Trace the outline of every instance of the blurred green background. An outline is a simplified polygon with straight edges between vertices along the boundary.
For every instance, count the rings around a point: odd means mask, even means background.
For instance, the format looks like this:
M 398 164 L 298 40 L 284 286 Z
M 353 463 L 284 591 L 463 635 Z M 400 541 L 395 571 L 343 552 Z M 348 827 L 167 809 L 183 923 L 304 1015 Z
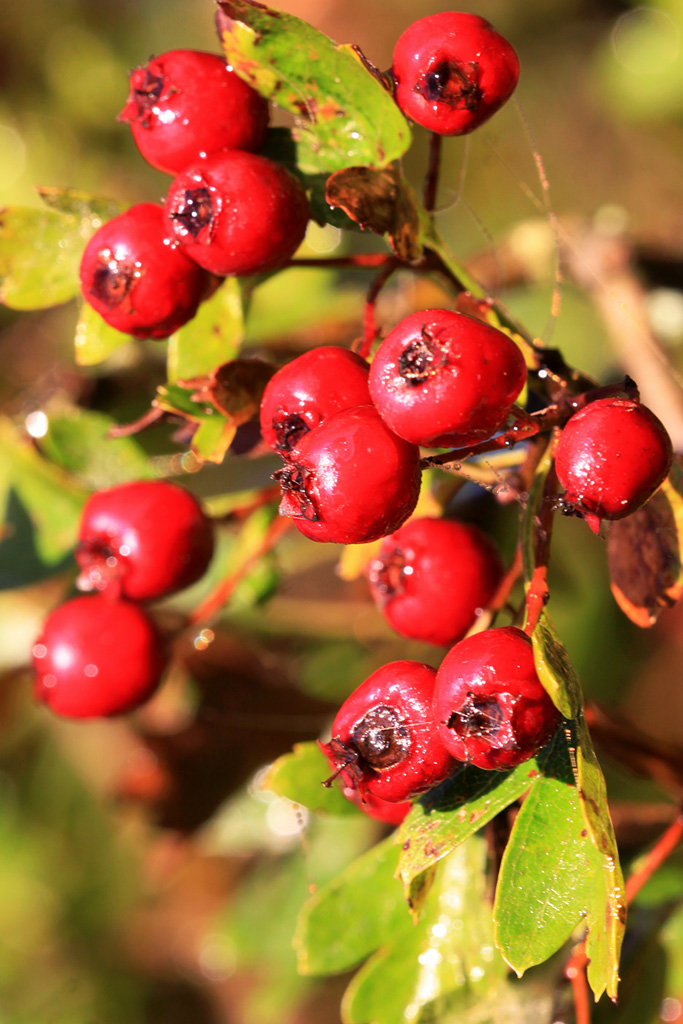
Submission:
M 416 657 L 438 664 L 440 652 L 393 639 L 369 600 L 363 579 L 344 582 L 334 572 L 339 553 L 287 537 L 277 557 L 238 594 L 202 661 L 199 641 L 156 700 L 131 722 L 80 724 L 56 721 L 32 704 L 27 663 L 42 618 L 73 584 L 69 555 L 44 559 L 20 502 L 11 499 L 9 534 L 0 541 L 0 1011 L 3 1024 L 149 1022 L 156 1024 L 255 1024 L 334 1021 L 344 979 L 317 986 L 296 977 L 290 938 L 297 909 L 306 893 L 367 845 L 378 829 L 359 817 L 308 824 L 284 801 L 260 790 L 258 770 L 298 739 L 317 736 L 338 701 L 379 664 L 396 657 Z M 675 382 L 683 367 L 683 0 L 641 6 L 613 0 L 486 0 L 461 5 L 491 20 L 519 51 L 522 73 L 517 99 L 470 140 L 446 140 L 439 203 L 439 227 L 460 260 L 472 260 L 482 277 L 533 333 L 561 348 L 568 361 L 605 382 L 630 370 L 634 341 L 641 390 L 683 448 L 683 410 Z M 127 71 L 155 53 L 180 46 L 217 50 L 210 0 L 123 0 L 115 5 L 96 0 L 26 0 L 4 7 L 0 29 L 0 206 L 39 204 L 34 185 L 73 187 L 130 203 L 163 198 L 169 180 L 140 160 L 127 128 L 115 120 L 127 97 Z M 575 519 L 557 522 L 550 581 L 552 615 L 589 695 L 619 709 L 655 738 L 683 744 L 683 614 L 672 609 L 648 632 L 639 631 L 620 613 L 609 592 L 604 544 Z M 21 315 L 0 307 L 0 394 L 5 412 L 19 423 L 49 405 L 79 406 L 124 422 L 143 412 L 163 374 L 163 346 L 130 345 L 101 367 L 77 372 L 73 358 L 74 304 Z M 359 334 L 364 287 L 358 276 L 290 270 L 264 285 L 255 301 L 247 338 L 254 351 L 284 358 L 313 343 L 350 341 Z M 449 6 L 396 0 L 285 0 L 279 5 L 343 42 L 356 42 L 379 68 L 389 67 L 394 39 L 415 18 Z M 139 439 L 154 472 L 192 470 L 184 482 L 206 497 L 264 484 L 273 467 L 270 461 L 233 459 L 200 472 L 162 428 Z M 434 287 L 401 274 L 381 298 L 378 318 L 387 325 L 439 296 Z M 485 521 L 509 555 L 516 513 L 468 490 L 460 506 L 463 515 Z M 311 229 L 308 254 L 335 254 L 350 246 L 379 247 L 376 239 Z M 626 799 L 665 799 L 609 767 L 611 792 Z M 418 128 L 405 168 L 418 184 L 427 162 L 425 135 Z M 161 610 L 170 622 L 196 599 L 202 586 Z M 557 260 L 565 277 L 561 307 L 552 310 Z M 226 529 L 218 573 L 241 538 Z M 259 603 L 272 589 L 277 568 L 283 581 L 272 602 Z M 213 715 L 197 724 L 197 706 Z M 615 310 L 625 312 L 620 335 Z

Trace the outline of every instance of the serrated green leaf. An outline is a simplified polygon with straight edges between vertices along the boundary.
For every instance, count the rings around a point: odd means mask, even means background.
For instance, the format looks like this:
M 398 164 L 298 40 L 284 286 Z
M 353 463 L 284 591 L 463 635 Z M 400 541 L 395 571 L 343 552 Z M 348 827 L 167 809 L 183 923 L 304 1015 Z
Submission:
M 401 846 L 398 870 L 407 892 L 414 879 L 456 848 L 470 836 L 517 799 L 533 785 L 540 772 L 539 759 L 535 757 L 509 772 L 486 771 L 471 765 L 463 767 L 449 780 L 416 802 L 396 834 L 396 840 Z
M 40 449 L 49 460 L 76 476 L 83 485 L 89 488 L 98 489 L 140 479 L 151 479 L 155 476 L 148 457 L 135 439 L 127 437 L 110 438 L 106 435 L 115 422 L 105 414 L 72 406 L 46 409 L 48 424 L 47 434 L 39 440 Z
M 335 815 L 355 815 L 359 813 L 355 805 L 344 797 L 341 791 L 336 785 L 325 787 L 322 783 L 330 775 L 330 765 L 315 741 L 295 744 L 292 752 L 282 756 L 272 764 L 263 783 L 264 787 L 290 799 L 314 811 L 319 811 Z
M 91 366 L 99 364 L 108 358 L 117 349 L 126 344 L 135 343 L 136 339 L 115 329 L 106 323 L 99 314 L 87 303 L 83 303 L 76 328 L 74 344 L 75 348 L 75 360 L 78 366 Z
M 294 941 L 300 974 L 323 975 L 342 972 L 357 964 L 382 944 L 393 939 L 397 933 L 409 931 L 412 926 L 408 910 L 395 874 L 398 852 L 389 837 L 353 862 L 345 871 L 315 893 L 304 905 L 300 914 Z
M 235 358 L 239 352 L 244 337 L 245 297 L 243 284 L 237 278 L 227 278 L 208 301 L 201 304 L 195 317 L 169 338 L 167 372 L 168 380 L 173 382 L 179 379 L 187 379 L 208 374 L 218 366 Z
M 45 210 L 21 207 L 0 209 L 0 302 L 17 310 L 40 309 L 63 303 L 79 294 L 79 265 L 86 242 L 105 220 L 120 210 L 120 205 L 69 190 L 43 189 L 41 194 L 49 208 Z
M 299 157 L 301 169 L 312 172 L 338 170 L 351 166 L 384 166 L 402 155 L 410 144 L 410 129 L 390 94 L 362 62 L 352 48 L 337 45 L 321 32 L 294 16 L 245 0 L 222 0 L 217 13 L 218 33 L 228 62 L 240 76 L 259 92 L 298 117 Z
M 36 549 L 42 561 L 48 565 L 55 565 L 75 546 L 81 509 L 88 495 L 87 491 L 78 486 L 67 474 L 43 458 L 29 442 L 18 435 L 8 420 L 0 420 L 0 479 L 4 479 L 15 492 L 29 516 L 34 527 Z
M 505 969 L 493 946 L 491 916 L 486 894 L 486 844 L 478 837 L 473 837 L 438 866 L 436 879 L 418 925 L 400 933 L 364 965 L 349 985 L 342 1004 L 342 1018 L 345 1024 L 395 1024 L 399 1020 L 411 1024 L 448 1019 L 447 1014 L 459 1014 L 484 1000 L 503 983 Z

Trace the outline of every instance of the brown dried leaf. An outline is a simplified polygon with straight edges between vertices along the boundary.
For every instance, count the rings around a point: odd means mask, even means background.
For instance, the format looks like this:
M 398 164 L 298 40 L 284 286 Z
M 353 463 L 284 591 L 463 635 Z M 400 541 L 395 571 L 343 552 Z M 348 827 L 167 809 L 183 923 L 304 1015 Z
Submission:
M 669 476 L 660 489 L 645 506 L 626 518 L 613 523 L 610 528 L 607 541 L 608 557 L 612 591 L 619 606 L 634 623 L 644 628 L 652 626 L 663 608 L 673 606 L 683 595 L 683 471 L 679 456 Z
M 327 179 L 326 199 L 330 206 L 340 208 L 364 229 L 368 229 L 380 235 L 386 235 L 398 258 L 407 262 L 415 262 L 422 257 L 422 243 L 417 199 L 411 187 L 403 178 L 397 164 L 392 164 L 382 169 L 367 167 L 352 167 L 336 172 Z

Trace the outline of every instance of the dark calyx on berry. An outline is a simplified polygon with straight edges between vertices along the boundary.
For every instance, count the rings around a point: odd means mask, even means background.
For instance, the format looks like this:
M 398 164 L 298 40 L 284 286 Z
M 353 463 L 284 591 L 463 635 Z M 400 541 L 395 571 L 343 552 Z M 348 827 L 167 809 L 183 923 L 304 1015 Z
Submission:
M 456 61 L 444 59 L 428 72 L 414 85 L 414 90 L 430 102 L 438 101 L 446 104 L 455 109 L 475 110 L 481 98 L 479 86 L 478 62 L 474 61 L 461 63 Z
M 200 233 L 207 229 L 207 234 L 210 234 L 210 230 L 215 218 L 212 196 L 208 188 L 204 187 L 185 190 L 182 197 L 178 197 L 172 209 L 169 214 L 169 218 L 176 224 L 180 225 L 180 230 L 197 240 Z
M 342 771 L 347 771 L 357 783 L 380 772 L 395 767 L 410 755 L 412 743 L 410 730 L 396 710 L 386 705 L 378 705 L 367 712 L 355 727 L 349 739 L 345 742 L 338 737 L 333 737 L 327 749 L 332 756 L 337 767 L 336 773 L 323 783 L 327 788 Z
M 483 737 L 494 741 L 503 724 L 503 712 L 496 698 L 481 696 L 469 692 L 465 701 L 458 710 L 452 713 L 447 723 L 447 727 L 455 731 L 460 737 L 465 738 L 474 736 Z
M 130 259 L 116 259 L 112 250 L 108 248 L 102 250 L 98 255 L 97 265 L 93 272 L 90 294 L 111 309 L 120 308 L 120 312 L 128 312 L 133 310 L 130 304 L 130 293 L 135 282 L 141 275 L 140 268 Z M 131 309 L 125 309 L 123 305 L 127 301 Z
M 381 603 L 385 604 L 405 592 L 405 571 L 407 562 L 404 550 L 397 546 L 390 551 L 373 561 L 368 572 L 368 579 Z
M 137 110 L 137 116 L 145 127 L 145 116 L 160 99 L 164 90 L 165 78 L 161 75 L 154 74 L 148 67 L 138 71 L 131 76 L 132 98 Z
M 423 383 L 443 364 L 443 360 L 432 337 L 424 329 L 421 338 L 410 343 L 400 354 L 398 358 L 398 365 L 399 375 L 411 385 L 416 386 Z
M 272 478 L 279 483 L 283 493 L 283 501 L 286 500 L 287 508 L 286 514 L 294 518 L 306 519 L 310 522 L 320 522 L 320 517 L 313 501 L 307 489 L 307 480 L 305 471 L 295 464 L 289 464 L 272 474 Z
M 311 429 L 301 416 L 296 413 L 292 413 L 280 419 L 272 418 L 272 428 L 275 434 L 275 450 L 280 453 L 290 453 L 301 438 Z

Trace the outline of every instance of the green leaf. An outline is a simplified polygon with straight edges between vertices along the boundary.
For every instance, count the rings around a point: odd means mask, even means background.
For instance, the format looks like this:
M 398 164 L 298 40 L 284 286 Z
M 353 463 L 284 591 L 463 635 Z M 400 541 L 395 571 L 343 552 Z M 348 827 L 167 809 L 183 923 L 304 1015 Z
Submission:
M 565 718 L 575 718 L 583 705 L 583 700 L 581 686 L 575 671 L 569 660 L 566 650 L 557 637 L 548 613 L 543 609 L 531 638 L 534 652 L 536 670 L 543 685 L 558 709 Z
M 410 144 L 410 129 L 390 94 L 351 47 L 337 45 L 322 33 L 298 18 L 246 0 L 223 0 L 219 5 L 217 15 L 218 33 L 228 62 L 240 76 L 259 92 L 298 117 L 299 157 L 301 168 L 306 171 L 331 171 L 353 166 L 384 166 L 402 155 Z
M 407 892 L 414 879 L 456 848 L 470 836 L 517 799 L 533 785 L 540 772 L 539 759 L 532 759 L 509 772 L 486 771 L 470 765 L 460 768 L 452 778 L 416 802 L 396 834 L 396 842 L 402 844 L 398 870 Z
M 200 422 L 192 438 L 191 449 L 195 456 L 200 460 L 220 464 L 223 460 L 236 434 L 236 427 L 232 421 L 222 416 L 217 412 L 213 412 L 213 414 Z
M 99 364 L 111 356 L 113 352 L 124 345 L 135 343 L 136 339 L 115 329 L 106 323 L 99 314 L 85 301 L 82 305 L 75 335 L 75 360 L 78 366 L 90 366 Z
M 169 338 L 167 373 L 169 381 L 192 378 L 211 373 L 216 367 L 235 358 L 239 352 L 244 336 L 245 300 L 243 284 L 237 278 L 227 278 L 208 301 L 201 304 L 195 317 Z
M 356 860 L 338 876 L 319 890 L 305 903 L 300 915 L 294 940 L 300 974 L 321 975 L 343 972 L 358 963 L 382 944 L 394 938 L 397 932 L 409 931 L 412 927 L 408 910 L 395 874 L 398 853 L 390 836 Z
M 322 783 L 330 775 L 330 765 L 315 741 L 295 744 L 292 752 L 281 756 L 269 768 L 263 787 L 313 810 L 336 815 L 358 814 L 358 810 L 352 802 L 346 799 L 336 785 L 325 787 Z
M 79 294 L 79 265 L 86 242 L 105 220 L 120 210 L 119 205 L 106 200 L 99 200 L 84 193 L 46 188 L 40 192 L 49 208 L 44 210 L 20 207 L 0 209 L 0 302 L 17 310 L 40 309 L 63 303 Z
M 499 988 L 504 979 L 505 969 L 493 946 L 491 916 L 486 894 L 486 846 L 479 837 L 473 837 L 441 863 L 419 924 L 399 933 L 361 968 L 349 985 L 342 1004 L 342 1018 L 345 1024 L 394 1024 L 398 1021 L 423 1023 L 452 1019 L 460 1020 L 459 1014 L 482 1002 Z
M 35 542 L 37 551 L 42 561 L 48 565 L 54 565 L 73 549 L 76 542 L 81 509 L 88 495 L 87 491 L 78 487 L 67 474 L 41 457 L 30 442 L 21 438 L 8 420 L 0 420 L 0 476 L 15 492 L 29 516 L 35 530 Z
M 100 489 L 134 480 L 155 478 L 148 457 L 135 439 L 126 437 L 110 438 L 106 435 L 115 422 L 103 413 L 82 409 L 75 406 L 58 406 L 46 409 L 48 424 L 47 434 L 39 440 L 40 449 L 49 460 L 76 476 L 83 485 L 92 489 Z
M 565 943 L 592 905 L 592 891 L 596 885 L 595 849 L 587 833 L 574 780 L 568 746 L 561 731 L 553 743 L 553 751 L 541 776 L 523 803 L 516 820 L 504 854 L 498 880 L 494 910 L 497 945 L 508 964 L 521 976 L 525 970 L 548 959 Z M 602 872 L 598 863 L 597 876 Z

